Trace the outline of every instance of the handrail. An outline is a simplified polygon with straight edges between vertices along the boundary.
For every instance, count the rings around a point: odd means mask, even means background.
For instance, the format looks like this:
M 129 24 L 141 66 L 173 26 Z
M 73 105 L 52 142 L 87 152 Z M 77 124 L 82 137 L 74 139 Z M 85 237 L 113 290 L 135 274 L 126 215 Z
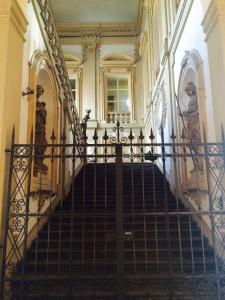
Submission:
M 60 95 L 62 99 L 64 99 L 63 103 L 69 118 L 70 122 L 71 129 L 76 137 L 77 142 L 80 142 L 82 139 L 82 132 L 79 118 L 72 92 L 70 84 L 67 70 L 63 55 L 63 53 L 57 32 L 52 11 L 51 5 L 49 0 L 32 0 L 32 4 L 40 27 L 47 51 L 49 55 L 60 90 Z

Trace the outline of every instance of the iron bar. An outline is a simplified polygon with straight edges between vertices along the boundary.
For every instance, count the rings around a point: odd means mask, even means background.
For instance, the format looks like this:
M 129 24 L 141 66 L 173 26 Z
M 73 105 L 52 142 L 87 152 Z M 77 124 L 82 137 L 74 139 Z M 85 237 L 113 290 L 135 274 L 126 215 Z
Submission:
M 164 154 L 165 154 L 164 134 L 163 130 L 161 130 L 162 151 L 162 160 L 163 178 L 163 185 L 165 201 L 164 200 L 166 212 L 166 230 L 168 249 L 168 254 L 169 274 L 169 279 L 170 283 L 169 287 L 170 293 L 170 299 L 174 298 L 173 297 L 173 287 L 172 289 L 173 281 L 172 263 L 171 252 L 171 243 L 170 228 L 170 224 L 168 204 L 167 184 L 166 179 L 167 178 L 166 173 L 166 158 Z
M 119 300 L 123 300 L 124 290 L 124 236 L 123 215 L 123 180 L 122 159 L 122 145 L 120 144 L 116 144 L 116 178 L 116 217 L 117 239 L 117 299 Z
M 204 146 L 205 160 L 207 177 L 208 189 L 209 203 L 210 219 L 211 225 L 212 243 L 213 241 L 214 257 L 216 274 L 217 292 L 217 300 L 222 300 L 221 297 L 220 281 L 219 276 L 220 272 L 219 271 L 218 260 L 216 250 L 216 226 L 214 218 L 214 215 L 213 200 L 211 188 L 212 188 L 210 177 L 210 164 L 208 152 L 208 146 L 206 142 L 206 133 L 204 130 L 204 142 L 205 142 Z
M 0 291 L 1 299 L 4 299 L 4 295 L 5 285 L 4 279 L 6 274 L 6 256 L 7 256 L 6 252 L 8 247 L 7 248 L 7 243 L 9 227 L 9 215 L 11 206 L 10 205 L 11 194 L 12 184 L 13 169 L 14 155 L 15 132 L 15 127 L 13 127 L 11 141 L 10 160 L 9 165 L 8 186 L 6 202 L 6 205 L 4 219 L 4 227 L 3 246 L 2 259 L 1 270 Z
M 32 162 L 33 164 L 32 156 L 33 148 L 30 144 L 29 148 L 29 152 L 30 156 L 27 165 L 28 170 L 27 181 L 27 191 L 25 199 L 25 203 L 26 203 L 25 207 L 25 211 L 24 230 L 24 234 L 25 232 L 24 239 L 23 253 L 22 268 L 22 280 L 20 288 L 20 299 L 22 300 L 24 297 L 24 286 L 25 272 L 27 249 L 28 230 L 29 220 L 30 200 L 30 192 L 31 180 Z M 31 141 L 33 141 L 33 132 L 31 132 L 30 142 Z
M 79 149 L 87 148 L 87 161 L 76 179 L 76 166 L 81 157 L 75 139 L 72 144 L 66 144 L 65 131 L 60 146 L 53 143 L 47 147 L 46 155 L 41 156 L 51 167 L 50 193 L 43 208 L 29 210 L 31 184 L 27 185 L 31 169 L 23 169 L 23 163 L 33 163 L 34 156 L 30 149 L 38 146 L 14 144 L 11 150 L 10 181 L 8 196 L 8 204 L 5 240 L 7 250 L 4 257 L 3 271 L 10 264 L 17 270 L 17 263 L 23 267 L 14 273 L 22 275 L 19 281 L 21 287 L 19 297 L 25 296 L 28 267 L 37 275 L 42 267 L 48 279 L 55 267 L 57 280 L 61 280 L 61 272 L 65 271 L 68 282 L 67 297 L 78 296 L 78 291 L 73 287 L 85 282 L 87 272 L 92 281 L 102 275 L 102 287 L 111 276 L 116 282 L 109 287 L 116 292 L 118 300 L 129 297 L 129 283 L 137 279 L 141 271 L 143 281 L 143 290 L 147 288 L 143 297 L 155 297 L 147 290 L 153 280 L 164 279 L 169 280 L 170 298 L 176 297 L 175 285 L 180 279 L 193 280 L 197 285 L 198 280 L 217 280 L 217 300 L 223 300 L 223 291 L 220 287 L 224 274 L 220 267 L 223 251 L 219 228 L 219 220 L 225 217 L 225 210 L 221 198 L 223 194 L 223 172 L 224 164 L 218 166 L 218 161 L 223 161 L 224 155 L 225 143 L 203 143 L 203 148 L 196 158 L 205 157 L 208 194 L 209 206 L 187 209 L 186 204 L 194 201 L 188 188 L 178 186 L 182 178 L 184 165 L 179 163 L 183 159 L 187 161 L 187 174 L 190 170 L 188 158 L 192 157 L 181 147 L 187 147 L 187 143 L 175 143 L 175 134 L 171 134 L 172 143 L 165 143 L 162 135 L 162 143 L 155 143 L 153 132 L 150 136 L 151 143 L 143 143 L 144 137 L 140 132 L 139 143 L 134 143 L 132 130 L 129 137 L 121 136 L 122 129 L 119 124 L 115 127 L 116 139 L 110 139 L 106 131 L 102 143 L 98 143 L 96 134 L 93 143 L 81 144 Z M 19 236 L 12 234 L 14 219 L 26 221 L 25 231 Z M 37 236 L 31 248 L 27 251 L 28 242 L 30 243 L 28 224 L 36 223 Z M 212 232 L 212 245 L 208 245 L 204 226 L 208 217 L 210 219 Z M 54 168 L 58 165 L 60 169 L 60 183 L 59 195 L 55 194 Z M 89 291 L 93 300 L 98 298 L 99 286 L 90 284 Z M 5 272 L 2 277 L 3 300 L 6 292 L 4 285 L 12 279 Z M 39 177 L 39 196 L 41 199 L 44 186 L 44 175 Z M 14 204 L 21 197 L 25 202 L 17 208 Z M 27 258 L 31 250 L 34 260 L 32 264 Z M 209 274 L 211 264 L 215 269 L 214 274 Z M 173 176 L 168 177 L 168 173 L 173 169 Z M 70 194 L 67 185 L 71 182 Z M 201 191 L 197 189 L 197 199 Z M 210 258 L 214 254 L 214 263 Z M 21 172 L 16 172 L 17 167 Z

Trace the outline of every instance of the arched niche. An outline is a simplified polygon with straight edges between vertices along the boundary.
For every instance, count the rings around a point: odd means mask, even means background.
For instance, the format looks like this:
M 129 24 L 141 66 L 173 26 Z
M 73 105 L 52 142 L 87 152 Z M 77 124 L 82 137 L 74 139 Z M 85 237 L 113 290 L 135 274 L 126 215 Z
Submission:
M 122 53 L 112 53 L 102 58 L 101 64 L 105 66 L 109 66 L 112 65 L 112 66 L 116 65 L 118 66 L 122 64 L 123 66 L 130 65 L 134 64 L 135 61 L 134 58 L 126 54 Z
M 178 139 L 182 142 L 197 144 L 201 143 L 203 139 L 203 129 L 206 125 L 205 102 L 205 88 L 204 83 L 203 62 L 200 55 L 195 49 L 191 51 L 186 51 L 181 64 L 181 69 L 178 88 L 177 107 L 177 119 Z M 194 191 L 197 189 L 205 190 L 204 166 L 202 161 L 198 158 L 201 151 L 200 147 L 191 147 L 191 146 L 186 149 L 197 159 L 189 159 L 185 161 L 181 167 L 182 181 L 183 190 L 190 191 Z
M 46 52 L 39 51 L 35 51 L 29 64 L 29 86 L 34 92 L 29 98 L 29 109 L 28 132 L 28 142 L 30 142 L 31 131 L 33 134 L 33 139 L 32 143 L 37 143 L 36 134 L 36 120 L 37 116 L 36 112 L 37 106 L 37 87 L 40 86 L 43 88 L 43 95 L 41 95 L 39 100 L 45 104 L 46 116 L 45 135 L 47 144 L 52 144 L 52 140 L 51 137 L 54 130 L 54 137 L 55 135 L 54 143 L 59 143 L 59 117 L 60 112 L 59 91 L 57 84 L 51 65 L 50 61 Z M 36 171 L 35 168 L 35 161 L 33 164 L 31 187 L 31 193 L 34 194 L 44 188 L 41 192 L 44 193 L 44 192 L 54 194 L 56 191 L 58 179 L 58 162 L 55 160 L 53 164 L 50 160 L 44 160 L 44 164 L 46 165 L 47 169 L 46 173 L 41 172 L 40 170 Z M 51 151 L 49 146 L 44 154 L 47 154 Z

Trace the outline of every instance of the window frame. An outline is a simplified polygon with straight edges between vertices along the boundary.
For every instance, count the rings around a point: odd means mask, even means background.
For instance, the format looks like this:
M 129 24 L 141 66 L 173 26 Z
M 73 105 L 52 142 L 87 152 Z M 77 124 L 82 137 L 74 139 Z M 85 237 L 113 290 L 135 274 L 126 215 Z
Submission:
M 118 75 L 114 76 L 112 75 L 107 77 L 107 98 L 106 102 L 107 100 L 106 106 L 107 104 L 107 112 L 118 113 L 131 113 L 131 95 L 129 77 L 128 75 L 122 75 L 124 76 Z M 123 91 L 127 91 L 127 96 L 129 100 L 129 108 L 127 111 L 119 109 L 120 104 L 124 103 L 127 100 L 121 100 L 119 94 Z M 116 95 L 116 99 L 113 101 L 109 101 L 109 91 L 115 91 Z M 116 81 L 116 88 L 110 88 L 108 83 L 110 78 Z M 122 80 L 126 80 L 127 82 L 127 88 L 121 88 L 119 85 L 119 81 Z M 109 103 L 114 103 L 117 108 L 112 111 L 109 111 Z
M 128 122 L 130 123 L 134 121 L 134 77 L 133 70 L 131 71 L 126 69 L 124 72 L 119 72 L 115 70 L 113 70 L 110 72 L 108 72 L 104 73 L 104 119 L 109 125 L 108 116 L 109 113 L 108 108 L 108 79 L 111 78 L 126 78 L 128 81 L 128 96 L 130 100 L 130 108 L 129 112 L 116 112 L 114 113 L 123 114 L 129 114 L 130 121 Z

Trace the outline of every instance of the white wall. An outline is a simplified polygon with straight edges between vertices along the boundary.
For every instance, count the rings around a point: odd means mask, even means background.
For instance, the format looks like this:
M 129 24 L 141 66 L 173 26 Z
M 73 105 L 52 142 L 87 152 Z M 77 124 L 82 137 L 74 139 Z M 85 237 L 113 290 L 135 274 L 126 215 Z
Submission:
M 206 120 L 205 124 L 207 131 L 209 140 L 215 140 L 215 135 L 214 116 L 214 111 L 212 98 L 211 91 L 211 86 L 209 68 L 208 56 L 207 45 L 205 42 L 205 35 L 201 23 L 204 17 L 201 2 L 201 0 L 195 0 L 190 11 L 187 21 L 180 39 L 176 49 L 174 49 L 174 60 L 175 62 L 173 72 L 174 70 L 174 77 L 175 91 L 178 95 L 178 89 L 179 79 L 181 68 L 181 63 L 186 51 L 197 50 L 200 55 L 203 62 L 204 74 L 204 87 L 200 87 L 205 89 L 204 94 L 205 92 L 205 102 Z

